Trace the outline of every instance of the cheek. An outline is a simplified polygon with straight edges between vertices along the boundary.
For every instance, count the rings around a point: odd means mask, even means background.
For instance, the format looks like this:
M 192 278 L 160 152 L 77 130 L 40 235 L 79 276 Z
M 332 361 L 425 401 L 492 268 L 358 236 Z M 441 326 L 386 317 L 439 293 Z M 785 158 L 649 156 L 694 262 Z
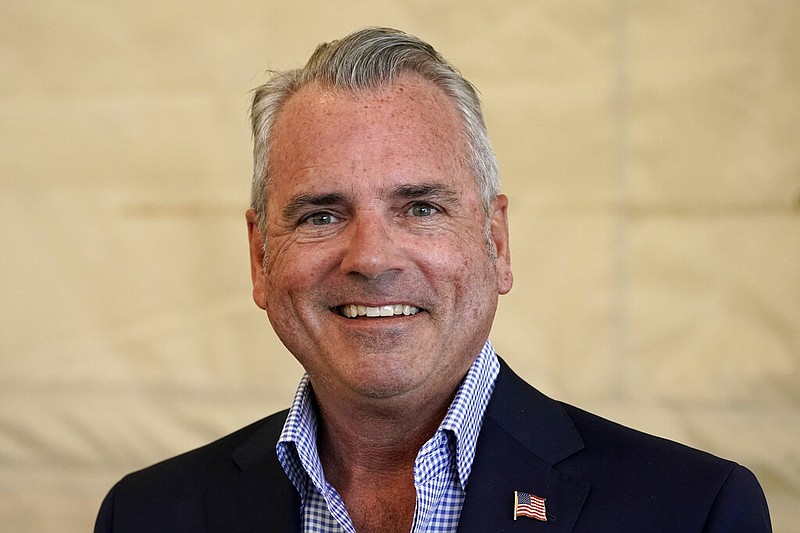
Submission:
M 274 250 L 266 257 L 264 277 L 265 281 L 266 311 L 273 325 L 275 320 L 282 321 L 285 314 L 292 314 L 290 303 L 293 297 L 292 293 L 299 288 L 298 284 L 302 275 L 298 276 L 298 271 L 291 266 L 292 262 L 286 254 Z
M 312 266 L 316 264 L 316 250 L 297 243 L 292 236 L 271 237 L 266 253 L 265 266 L 267 280 L 273 279 L 277 287 L 283 284 L 291 284 L 301 283 L 304 276 L 308 276 L 313 270 Z
M 332 251 L 323 246 L 292 243 L 290 245 L 278 246 L 268 251 L 265 276 L 268 307 L 268 312 L 285 313 L 295 317 L 302 314 L 302 310 L 316 305 L 321 289 L 325 286 L 324 279 L 330 269 L 333 255 Z
M 480 298 L 494 283 L 494 268 L 484 241 L 482 235 L 471 239 L 462 238 L 434 247 L 431 252 L 428 263 L 435 282 L 451 284 L 456 297 L 467 302 Z

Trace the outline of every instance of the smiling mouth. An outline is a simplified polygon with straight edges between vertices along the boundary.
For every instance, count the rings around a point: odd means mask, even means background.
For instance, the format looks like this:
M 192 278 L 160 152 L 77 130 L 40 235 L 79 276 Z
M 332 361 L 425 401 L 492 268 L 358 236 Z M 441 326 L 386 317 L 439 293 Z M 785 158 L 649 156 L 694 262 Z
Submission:
M 408 316 L 417 314 L 421 309 L 414 306 L 403 304 L 394 304 L 375 307 L 353 304 L 339 306 L 335 309 L 342 316 L 349 318 L 368 317 L 377 317 Z

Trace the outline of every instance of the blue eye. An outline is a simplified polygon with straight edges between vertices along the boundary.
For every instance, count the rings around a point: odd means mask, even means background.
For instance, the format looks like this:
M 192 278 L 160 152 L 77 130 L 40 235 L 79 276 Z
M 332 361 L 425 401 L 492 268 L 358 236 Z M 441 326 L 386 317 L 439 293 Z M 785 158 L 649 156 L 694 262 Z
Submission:
M 327 212 L 319 212 L 310 215 L 304 219 L 304 221 L 316 226 L 327 225 L 336 222 L 336 218 L 331 214 Z
M 419 203 L 413 205 L 410 209 L 411 215 L 417 217 L 427 217 L 432 215 L 437 211 L 434 207 L 429 204 L 423 203 Z

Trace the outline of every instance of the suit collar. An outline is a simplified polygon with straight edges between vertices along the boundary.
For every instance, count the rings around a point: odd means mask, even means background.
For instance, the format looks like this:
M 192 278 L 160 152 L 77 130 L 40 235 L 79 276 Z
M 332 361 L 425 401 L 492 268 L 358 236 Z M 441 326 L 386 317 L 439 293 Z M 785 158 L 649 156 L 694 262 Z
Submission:
M 486 417 L 495 421 L 497 425 L 543 461 L 551 466 L 576 453 L 584 448 L 583 440 L 561 404 L 551 399 L 529 385 L 512 371 L 501 358 L 501 369 L 490 404 L 487 408 Z
M 206 495 L 206 520 L 208 533 L 220 533 L 232 531 L 274 531 L 301 532 L 300 496 L 289 480 L 277 459 L 275 445 L 286 415 L 284 411 L 269 418 L 266 423 L 234 451 L 229 459 L 233 462 L 233 473 L 226 481 L 210 488 Z
M 556 467 L 557 463 L 579 452 L 584 447 L 582 439 L 561 405 L 532 388 L 512 372 L 501 359 L 501 369 L 482 427 L 459 526 L 459 532 L 506 531 L 530 531 L 567 532 L 572 530 L 589 490 L 588 483 L 561 472 Z M 513 521 L 514 490 L 528 492 L 546 498 L 548 521 L 543 523 L 526 517 Z

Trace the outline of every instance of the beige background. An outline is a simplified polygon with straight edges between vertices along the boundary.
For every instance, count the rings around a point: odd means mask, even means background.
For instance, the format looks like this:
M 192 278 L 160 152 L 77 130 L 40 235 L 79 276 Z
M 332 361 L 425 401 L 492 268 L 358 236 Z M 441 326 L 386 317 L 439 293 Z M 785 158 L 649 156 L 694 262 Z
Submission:
M 432 42 L 481 89 L 510 207 L 516 288 L 504 299 L 492 337 L 498 350 L 521 374 L 547 393 L 647 431 L 698 446 L 752 467 L 766 488 L 776 531 L 800 531 L 800 158 L 800 3 L 796 0 L 566 2 L 562 0 L 499 2 L 478 1 L 312 2 L 267 0 L 122 2 L 62 0 L 0 0 L 0 505 L 0 531 L 88 531 L 104 493 L 124 473 L 201 444 L 287 405 L 301 372 L 250 300 L 244 217 L 250 177 L 250 142 L 247 124 L 248 90 L 264 80 L 264 69 L 298 66 L 317 43 L 369 24 L 399 26 Z

